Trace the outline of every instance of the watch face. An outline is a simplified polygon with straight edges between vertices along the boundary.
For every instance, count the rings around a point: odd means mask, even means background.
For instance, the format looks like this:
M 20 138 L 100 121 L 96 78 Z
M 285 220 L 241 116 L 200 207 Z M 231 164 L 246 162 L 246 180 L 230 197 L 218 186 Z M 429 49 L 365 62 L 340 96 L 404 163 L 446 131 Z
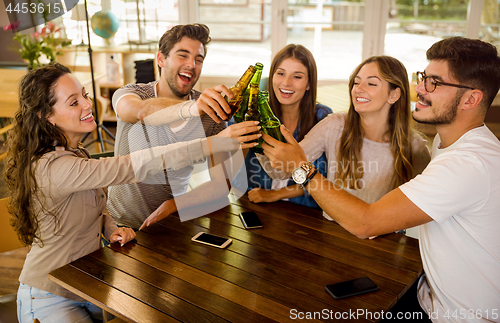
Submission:
M 305 182 L 307 178 L 307 175 L 305 171 L 301 168 L 297 168 L 293 170 L 292 175 L 293 180 L 298 184 L 301 184 Z

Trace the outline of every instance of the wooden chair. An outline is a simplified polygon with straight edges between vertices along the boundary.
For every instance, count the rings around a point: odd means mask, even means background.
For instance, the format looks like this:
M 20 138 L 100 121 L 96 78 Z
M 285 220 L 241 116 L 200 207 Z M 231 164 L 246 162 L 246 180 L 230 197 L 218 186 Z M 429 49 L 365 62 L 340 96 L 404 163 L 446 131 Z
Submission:
M 8 211 L 7 206 L 9 198 L 0 199 L 0 252 L 4 252 L 20 248 L 25 246 L 19 241 L 17 234 L 14 229 L 10 224 L 10 215 Z
M 10 224 L 10 214 L 8 213 L 7 206 L 9 198 L 0 199 L 0 252 L 4 252 L 14 250 L 24 246 L 19 240 L 16 232 Z M 17 322 L 17 303 L 16 305 L 17 293 L 5 295 L 0 297 L 0 323 L 4 323 Z
M 5 138 L 5 135 L 13 126 L 14 125 L 7 120 L 14 118 L 17 108 L 16 102 L 0 102 L 0 113 L 0 117 L 2 120 L 2 126 L 0 129 L 0 135 L 3 135 Z M 6 151 L 3 151 L 0 155 L 0 161 L 6 158 Z M 4 121 L 7 121 L 7 123 L 4 127 Z
M 19 83 L 23 75 L 26 73 L 26 69 L 2 68 L 0 72 L 1 73 L 0 84 L 0 118 L 6 121 L 13 118 L 18 109 L 19 105 L 19 100 L 18 91 Z M 11 122 L 6 122 L 6 125 L 1 127 L 0 131 L 0 135 L 4 135 L 6 132 L 12 128 L 12 124 L 8 124 Z M 0 160 L 4 160 L 6 153 L 2 151 L 2 154 L 0 154 Z

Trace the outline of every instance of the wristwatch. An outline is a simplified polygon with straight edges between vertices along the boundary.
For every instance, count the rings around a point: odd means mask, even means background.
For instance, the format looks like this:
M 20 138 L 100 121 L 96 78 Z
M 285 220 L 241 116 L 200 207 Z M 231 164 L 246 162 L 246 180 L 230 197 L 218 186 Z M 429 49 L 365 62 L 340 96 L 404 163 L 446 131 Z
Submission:
M 305 187 L 316 174 L 318 171 L 318 169 L 315 169 L 308 177 L 304 183 L 300 184 L 300 185 L 305 192 L 307 191 Z M 306 196 L 310 195 L 308 194 L 308 193 L 304 195 Z
M 309 177 L 309 175 L 311 171 L 314 167 L 312 163 L 308 162 L 303 165 L 299 167 L 294 169 L 292 172 L 292 178 L 294 182 L 301 185 L 305 183 Z

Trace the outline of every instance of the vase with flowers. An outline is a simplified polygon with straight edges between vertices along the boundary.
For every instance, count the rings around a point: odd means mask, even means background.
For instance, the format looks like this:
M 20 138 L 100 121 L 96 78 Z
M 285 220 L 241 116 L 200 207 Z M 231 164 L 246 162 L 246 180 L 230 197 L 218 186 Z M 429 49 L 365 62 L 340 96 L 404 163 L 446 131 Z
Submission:
M 15 50 L 20 53 L 21 58 L 28 62 L 28 69 L 33 69 L 43 65 L 40 61 L 40 59 L 44 54 L 48 60 L 55 61 L 57 56 L 62 54 L 62 48 L 70 45 L 72 40 L 65 39 L 60 37 L 61 28 L 56 28 L 55 23 L 49 22 L 42 28 L 40 32 L 35 32 L 30 35 L 28 34 L 22 34 L 17 32 L 17 28 L 20 22 L 19 20 L 18 22 L 9 24 L 10 25 L 4 27 L 4 30 L 12 30 L 15 34 L 13 38 L 15 40 L 22 46 Z

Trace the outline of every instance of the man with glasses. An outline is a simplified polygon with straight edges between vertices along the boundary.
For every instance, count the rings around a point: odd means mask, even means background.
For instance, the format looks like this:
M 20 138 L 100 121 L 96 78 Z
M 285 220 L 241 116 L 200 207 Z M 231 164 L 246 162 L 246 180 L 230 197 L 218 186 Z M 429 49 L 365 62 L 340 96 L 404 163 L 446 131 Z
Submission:
M 457 84 L 448 83 L 439 81 L 439 77 L 433 76 L 427 76 L 425 72 L 417 72 L 417 84 L 424 84 L 424 88 L 427 93 L 433 93 L 437 86 L 449 86 L 464 89 L 474 90 L 474 88 L 468 86 Z M 434 125 L 447 124 L 454 120 L 456 116 L 458 106 L 454 103 L 454 109 L 452 109 L 448 115 L 438 118 L 431 120 L 419 120 L 414 117 L 414 119 L 422 123 L 432 124 Z
M 390 192 L 373 204 L 368 204 L 337 187 L 312 169 L 305 170 L 307 178 L 304 185 L 323 210 L 347 230 L 361 238 L 366 238 L 420 225 L 419 240 L 425 275 L 418 282 L 418 303 L 434 322 L 473 322 L 487 320 L 500 323 L 500 142 L 484 124 L 484 118 L 500 87 L 500 58 L 495 47 L 482 41 L 458 37 L 453 37 L 435 43 L 427 52 L 427 57 L 430 62 L 425 71 L 418 73 L 419 84 L 416 88 L 419 98 L 412 116 L 418 122 L 436 125 L 438 133 L 433 141 L 432 160 L 422 174 Z M 284 127 L 282 132 L 289 144 L 281 143 L 268 136 L 262 136 L 267 143 L 263 147 L 273 166 L 291 172 L 300 172 L 297 167 L 308 163 L 302 149 Z M 413 293 L 397 302 L 403 311 L 411 307 Z

